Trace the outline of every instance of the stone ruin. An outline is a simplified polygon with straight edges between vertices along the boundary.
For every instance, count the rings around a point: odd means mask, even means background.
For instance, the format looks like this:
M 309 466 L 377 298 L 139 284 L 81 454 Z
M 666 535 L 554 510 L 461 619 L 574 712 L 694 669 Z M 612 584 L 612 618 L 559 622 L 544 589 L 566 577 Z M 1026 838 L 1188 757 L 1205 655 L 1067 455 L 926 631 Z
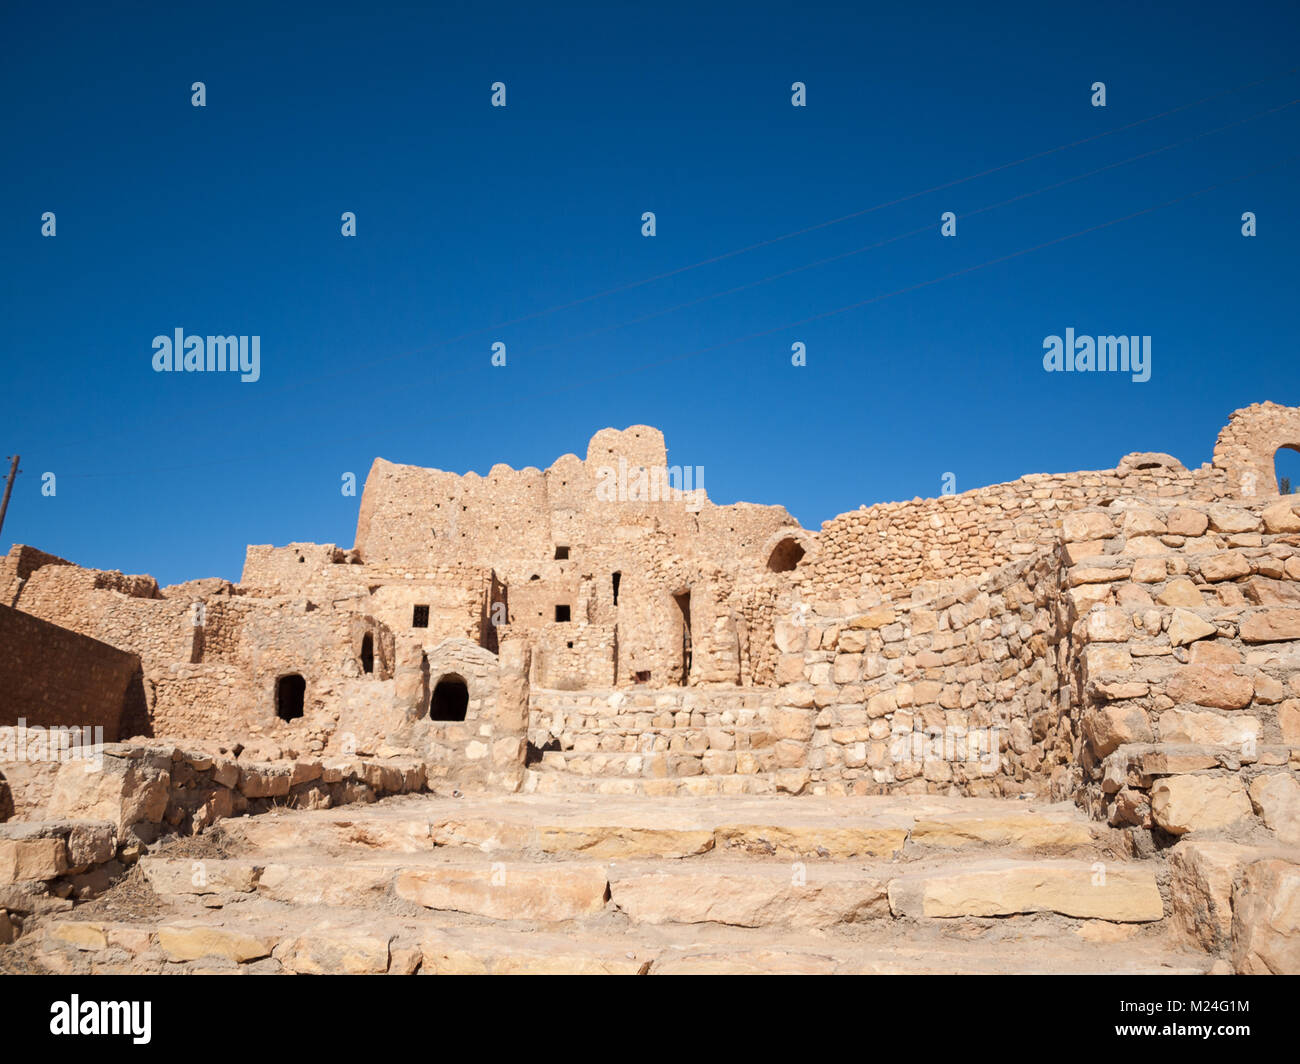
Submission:
M 1044 901 L 1008 871 L 976 911 L 961 909 L 972 880 L 879 879 L 885 916 L 962 919 L 1036 911 L 1107 926 L 1151 922 L 1206 960 L 1199 970 L 1300 972 L 1300 496 L 1279 496 L 1272 463 L 1279 448 L 1300 449 L 1300 408 L 1261 403 L 1233 413 L 1207 464 L 1191 470 L 1166 453 L 1130 453 L 1113 470 L 1039 475 L 959 494 L 861 507 L 807 531 L 782 506 L 718 505 L 669 462 L 662 433 L 646 426 L 597 432 L 582 458 L 566 454 L 545 470 L 495 465 L 486 477 L 375 461 L 365 482 L 354 545 L 249 546 L 240 583 L 208 578 L 160 588 L 153 578 L 91 569 L 19 544 L 0 563 L 0 722 L 53 736 L 61 726 L 103 727 L 103 769 L 0 746 L 0 942 L 101 895 L 138 863 L 159 891 L 177 877 L 153 850 L 216 829 L 252 837 L 246 816 L 290 808 L 301 815 L 413 792 L 516 809 L 624 809 L 620 823 L 586 829 L 606 850 L 652 810 L 719 810 L 753 799 L 770 819 L 763 853 L 907 858 L 915 848 L 963 839 L 1095 864 L 1098 847 L 1148 876 L 1115 912 L 1072 900 L 1076 873 L 1063 871 L 1061 892 Z M 52 971 L 102 947 L 130 971 L 101 926 L 64 921 L 51 931 L 43 961 Z M 905 821 L 895 849 L 851 848 L 798 821 L 814 801 L 845 831 Z M 592 873 L 590 905 L 634 915 L 675 896 Z M 311 970 L 325 947 L 298 934 L 259 955 L 283 970 Z M 163 970 L 212 960 L 139 929 L 139 955 Z M 710 812 L 708 850 L 755 851 L 755 840 Z M 430 886 L 405 870 L 382 887 L 427 906 Z M 413 953 L 412 968 L 454 970 L 442 945 Z M 442 881 L 435 907 L 490 916 L 488 903 L 449 900 Z M 1046 809 L 1021 835 L 994 811 Z M 754 924 L 675 910 L 656 922 Z M 253 862 L 247 895 L 264 889 L 270 869 Z M 380 970 L 392 970 L 402 932 L 392 931 Z M 528 816 L 511 830 L 542 831 Z

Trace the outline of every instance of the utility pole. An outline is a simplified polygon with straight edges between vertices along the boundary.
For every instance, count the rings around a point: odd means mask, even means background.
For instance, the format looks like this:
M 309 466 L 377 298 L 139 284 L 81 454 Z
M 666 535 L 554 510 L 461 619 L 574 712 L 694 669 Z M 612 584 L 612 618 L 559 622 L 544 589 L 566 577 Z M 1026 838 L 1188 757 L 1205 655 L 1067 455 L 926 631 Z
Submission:
M 11 461 L 11 466 L 6 481 L 3 498 L 0 502 L 0 531 L 2 529 L 15 478 L 19 471 L 18 467 L 21 456 L 13 455 Z

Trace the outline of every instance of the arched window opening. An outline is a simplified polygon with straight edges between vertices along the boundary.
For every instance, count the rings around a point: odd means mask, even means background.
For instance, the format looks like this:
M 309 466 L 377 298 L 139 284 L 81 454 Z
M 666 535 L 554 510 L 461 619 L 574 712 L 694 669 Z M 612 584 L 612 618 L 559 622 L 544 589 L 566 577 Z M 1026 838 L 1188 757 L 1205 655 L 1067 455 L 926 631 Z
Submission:
M 452 674 L 442 677 L 435 685 L 431 699 L 429 715 L 431 720 L 446 722 L 465 721 L 469 697 L 467 685 L 462 677 Z
M 787 538 L 780 541 L 774 549 L 767 562 L 768 569 L 773 572 L 786 572 L 794 570 L 806 553 L 803 547 L 794 538 Z

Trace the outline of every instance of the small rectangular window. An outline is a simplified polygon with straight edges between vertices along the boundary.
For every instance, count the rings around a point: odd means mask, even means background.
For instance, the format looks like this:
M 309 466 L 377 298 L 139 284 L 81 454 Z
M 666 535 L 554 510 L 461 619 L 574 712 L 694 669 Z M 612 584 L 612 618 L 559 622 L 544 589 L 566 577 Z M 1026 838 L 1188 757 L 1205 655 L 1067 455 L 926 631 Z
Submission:
M 556 546 L 555 551 L 555 560 L 568 560 L 570 555 L 569 554 L 569 546 Z
M 570 605 L 557 605 L 555 608 L 555 618 L 556 622 L 569 622 L 571 617 Z
M 429 622 L 429 605 L 414 605 L 413 612 L 412 627 L 417 628 L 428 628 Z

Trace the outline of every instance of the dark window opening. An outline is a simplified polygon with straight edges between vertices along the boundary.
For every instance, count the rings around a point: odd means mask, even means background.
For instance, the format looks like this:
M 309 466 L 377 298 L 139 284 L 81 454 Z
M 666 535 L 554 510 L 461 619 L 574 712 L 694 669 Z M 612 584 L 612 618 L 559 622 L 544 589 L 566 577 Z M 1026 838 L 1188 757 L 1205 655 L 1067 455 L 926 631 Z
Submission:
M 791 538 L 782 540 L 774 549 L 767 562 L 768 569 L 773 572 L 784 572 L 793 571 L 805 555 L 805 550 L 797 541 Z
M 553 738 L 539 747 L 530 742 L 526 743 L 525 760 L 525 768 L 542 762 L 544 752 L 558 751 L 562 750 L 559 740 Z
M 412 627 L 417 628 L 428 628 L 429 622 L 429 605 L 414 605 L 413 612 Z
M 651 675 L 650 671 L 637 671 L 634 675 L 634 679 L 636 683 L 647 683 L 650 681 Z
M 684 687 L 688 683 L 692 664 L 691 616 L 690 611 L 690 592 L 688 591 L 674 596 L 674 600 L 681 612 L 682 630 L 682 662 L 681 683 Z
M 286 721 L 302 718 L 304 714 L 305 680 L 300 674 L 291 674 L 278 678 L 276 689 L 276 713 L 279 718 Z
M 534 574 L 529 577 L 530 582 L 532 581 L 536 581 L 540 580 L 540 576 L 538 574 Z
M 439 680 L 435 686 L 431 699 L 429 714 L 430 718 L 435 721 L 452 722 L 465 721 L 468 703 L 468 691 L 465 681 L 457 675 L 448 675 Z
M 571 618 L 571 610 L 569 605 L 556 605 L 555 610 L 555 618 L 556 622 L 570 622 Z
M 617 607 L 621 578 L 621 572 L 616 571 L 612 575 L 613 604 Z
M 574 645 L 573 641 L 567 641 L 567 645 L 566 643 L 568 649 L 572 649 Z
M 360 654 L 361 663 L 363 672 L 368 674 L 373 673 L 374 667 L 374 645 L 372 633 L 367 632 L 364 637 L 362 642 Z
M 569 554 L 569 546 L 556 546 L 555 551 L 555 560 L 568 560 L 570 555 Z

